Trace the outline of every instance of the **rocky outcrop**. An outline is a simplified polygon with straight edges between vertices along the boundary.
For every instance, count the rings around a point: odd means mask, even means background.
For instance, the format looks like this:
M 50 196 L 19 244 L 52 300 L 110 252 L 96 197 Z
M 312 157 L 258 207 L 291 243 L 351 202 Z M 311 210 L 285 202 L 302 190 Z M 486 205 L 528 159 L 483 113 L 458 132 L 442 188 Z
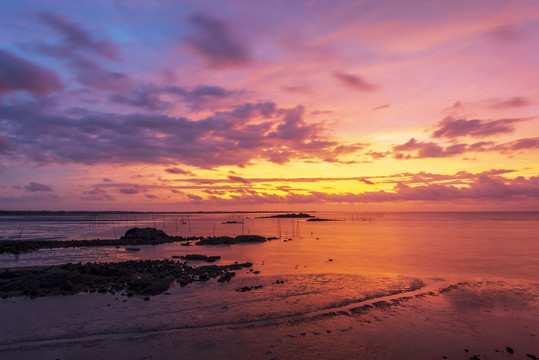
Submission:
M 205 238 L 198 241 L 195 245 L 228 245 L 242 243 L 250 243 L 265 242 L 266 238 L 262 236 L 254 235 L 241 235 L 233 238 L 228 236 L 212 237 Z
M 145 295 L 156 295 L 167 291 L 172 283 L 176 282 L 183 286 L 196 281 L 206 281 L 212 278 L 218 278 L 219 282 L 229 281 L 234 275 L 233 271 L 252 266 L 252 263 L 236 263 L 222 266 L 212 265 L 193 267 L 181 262 L 172 260 L 140 260 L 109 263 L 83 263 L 74 264 L 70 263 L 61 265 L 7 269 L 0 271 L 0 296 L 4 298 L 12 296 L 31 296 L 29 297 L 60 295 L 69 295 L 84 292 L 114 293 L 123 291 L 129 296 L 134 294 Z
M 164 231 L 153 228 L 131 228 L 119 239 L 72 240 L 61 241 L 39 240 L 28 240 L 14 241 L 12 240 L 0 241 L 0 253 L 17 253 L 45 249 L 80 247 L 110 246 L 157 245 L 176 242 L 182 242 L 182 245 L 188 245 L 190 241 L 198 241 L 196 245 L 208 245 L 233 244 L 251 242 L 264 242 L 267 238 L 256 235 L 241 235 L 234 238 L 225 236 L 219 237 L 210 237 L 206 238 L 198 236 L 190 237 L 173 236 L 167 235 Z M 136 251 L 136 248 L 129 249 Z

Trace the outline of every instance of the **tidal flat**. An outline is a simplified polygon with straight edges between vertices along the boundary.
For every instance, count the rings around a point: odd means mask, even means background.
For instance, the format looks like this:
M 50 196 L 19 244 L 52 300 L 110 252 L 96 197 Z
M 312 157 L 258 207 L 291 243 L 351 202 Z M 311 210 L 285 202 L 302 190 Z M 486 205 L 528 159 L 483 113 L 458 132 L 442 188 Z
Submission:
M 330 274 L 274 276 L 246 275 L 225 284 L 214 281 L 192 283 L 185 287 L 173 286 L 166 293 L 146 298 L 120 292 L 114 295 L 97 293 L 31 298 L 11 298 L 0 301 L 3 319 L 0 353 L 3 359 L 73 359 L 111 358 L 126 359 L 298 359 L 479 359 L 534 358 L 537 354 L 537 325 L 539 321 L 539 285 L 520 282 L 493 281 L 453 282 L 442 279 L 430 279 L 425 282 L 416 278 Z M 251 291 L 237 291 L 243 287 L 251 287 Z

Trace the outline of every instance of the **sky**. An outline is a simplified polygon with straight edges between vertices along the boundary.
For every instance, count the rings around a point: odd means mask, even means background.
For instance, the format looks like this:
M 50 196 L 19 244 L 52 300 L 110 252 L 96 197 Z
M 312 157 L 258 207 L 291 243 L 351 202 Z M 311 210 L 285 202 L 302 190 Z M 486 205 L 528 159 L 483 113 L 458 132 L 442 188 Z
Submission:
M 313 1 L 187 1 L 129 1 L 3 0 L 0 15 L 0 210 L 236 211 L 251 210 L 458 211 L 539 210 L 539 2 L 535 0 L 421 1 Z

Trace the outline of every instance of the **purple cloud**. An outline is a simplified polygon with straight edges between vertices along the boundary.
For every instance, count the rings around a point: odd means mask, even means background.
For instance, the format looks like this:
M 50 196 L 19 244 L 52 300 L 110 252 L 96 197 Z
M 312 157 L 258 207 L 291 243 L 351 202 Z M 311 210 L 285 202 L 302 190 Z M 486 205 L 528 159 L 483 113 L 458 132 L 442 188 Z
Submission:
M 466 144 L 455 144 L 445 148 L 433 142 L 425 142 L 417 141 L 415 138 L 411 138 L 407 143 L 400 145 L 394 146 L 393 149 L 396 154 L 396 158 L 411 158 L 411 156 L 409 155 L 403 157 L 399 152 L 409 152 L 417 150 L 417 155 L 413 158 L 436 158 L 452 156 L 456 155 L 461 154 L 467 151 L 467 148 Z
M 242 177 L 230 175 L 229 174 L 228 179 L 234 182 L 237 182 L 245 184 L 250 184 L 250 182 L 249 180 Z
M 39 164 L 76 162 L 91 165 L 101 163 L 128 163 L 179 164 L 207 168 L 224 165 L 234 165 L 245 166 L 255 159 L 264 159 L 278 163 L 285 163 L 293 159 L 315 160 L 322 161 L 340 153 L 357 150 L 360 145 L 352 144 L 350 149 L 343 148 L 340 144 L 323 139 L 326 130 L 319 124 L 308 124 L 303 119 L 303 106 L 287 109 L 279 108 L 273 103 L 242 104 L 229 111 L 219 111 L 206 118 L 198 120 L 160 115 L 99 113 L 80 109 L 75 111 L 54 112 L 47 103 L 31 102 L 27 104 L 14 105 L 0 104 L 0 125 L 10 140 L 10 147 L 20 159 L 26 158 Z
M 25 90 L 38 95 L 46 95 L 52 92 L 62 90 L 63 87 L 58 76 L 55 72 L 36 64 L 16 56 L 0 48 L 0 94 L 6 92 L 20 90 Z
M 531 105 L 531 101 L 529 99 L 522 97 L 512 97 L 507 99 L 494 101 L 492 103 L 490 106 L 492 108 L 501 108 L 499 109 L 508 108 L 522 107 L 526 106 Z
M 96 68 L 80 69 L 77 78 L 80 84 L 97 89 L 115 92 L 125 92 L 131 89 L 133 85 L 131 79 L 127 74 L 120 72 L 108 71 L 98 67 Z
M 138 194 L 141 190 L 137 187 L 130 187 L 128 188 L 120 188 L 118 191 L 123 194 L 131 195 L 134 194 Z
M 437 124 L 438 129 L 430 135 L 435 138 L 440 138 L 444 137 L 449 138 L 454 138 L 466 136 L 477 137 L 484 137 L 506 133 L 510 133 L 514 131 L 514 124 L 526 120 L 521 118 L 513 119 L 485 120 L 478 120 L 454 119 L 451 117 L 446 117 Z
M 486 142 L 479 142 L 471 144 L 459 143 L 444 147 L 433 142 L 427 142 L 417 141 L 414 137 L 407 142 L 393 147 L 393 154 L 396 159 L 412 159 L 449 157 L 462 154 L 468 152 L 478 152 L 495 151 L 503 153 L 511 153 L 518 150 L 535 149 L 539 149 L 539 138 L 528 138 L 520 139 L 510 142 L 498 144 L 492 141 Z M 408 153 L 417 151 L 415 156 Z
M 47 43 L 38 44 L 35 48 L 45 54 L 51 56 L 68 61 L 69 65 L 76 71 L 76 77 L 80 84 L 84 86 L 102 90 L 117 92 L 126 92 L 132 89 L 131 79 L 127 74 L 116 71 L 110 71 L 103 68 L 100 64 L 95 61 L 97 59 L 114 60 L 113 61 L 119 60 L 119 50 L 117 46 L 111 42 L 107 40 L 96 39 L 94 35 L 90 32 L 60 16 L 50 13 L 41 13 L 39 16 L 40 20 L 60 34 L 61 38 L 58 41 Z
M 503 152 L 522 150 L 529 149 L 539 149 L 539 138 L 525 138 L 498 145 L 493 147 L 495 150 L 499 150 Z
M 108 41 L 104 40 L 96 40 L 84 29 L 62 17 L 51 13 L 41 13 L 39 17 L 46 24 L 54 29 L 63 36 L 59 45 L 44 45 L 40 48 L 51 55 L 62 58 L 69 57 L 76 57 L 75 54 L 80 51 L 88 52 L 110 60 L 118 60 L 118 51 L 117 47 Z
M 30 192 L 52 192 L 53 190 L 50 186 L 35 182 L 30 182 L 29 184 L 21 188 L 23 189 Z M 15 188 L 19 188 L 21 187 L 17 187 Z
M 521 32 L 517 30 L 516 26 L 510 25 L 506 25 L 502 26 L 499 26 L 495 28 L 488 33 L 489 36 L 498 41 L 506 43 L 513 43 L 521 41 L 525 38 Z
M 174 167 L 170 168 L 165 169 L 165 171 L 171 174 L 179 174 L 188 175 L 192 175 L 192 172 L 184 170 L 180 168 Z
M 186 89 L 178 86 L 160 87 L 146 85 L 133 90 L 129 95 L 124 95 L 114 94 L 108 99 L 113 102 L 138 107 L 142 107 L 151 110 L 167 109 L 171 107 L 172 103 L 161 100 L 161 95 L 165 94 L 170 95 L 174 95 L 188 103 L 191 109 L 196 110 L 206 107 L 214 101 L 230 97 L 238 93 L 234 91 L 230 91 L 218 86 L 200 85 L 191 90 Z
M 192 200 L 197 201 L 203 200 L 204 199 L 200 196 L 192 194 L 187 194 L 187 197 Z
M 0 136 L 0 154 L 3 153 L 7 152 L 10 146 L 9 138 L 8 140 L 6 137 Z
M 115 199 L 104 190 L 100 188 L 96 187 L 93 188 L 93 189 L 83 194 L 86 195 L 81 197 L 82 200 L 99 201 L 112 201 Z
M 344 85 L 351 88 L 358 90 L 365 91 L 374 91 L 377 87 L 376 85 L 366 82 L 363 78 L 357 75 L 348 74 L 341 72 L 334 72 L 333 74 L 336 79 Z
M 187 39 L 188 42 L 195 51 L 207 59 L 212 67 L 222 67 L 243 65 L 249 61 L 249 56 L 247 48 L 240 41 L 234 37 L 231 30 L 227 24 L 220 20 L 201 13 L 193 14 L 189 19 L 189 23 L 196 29 Z

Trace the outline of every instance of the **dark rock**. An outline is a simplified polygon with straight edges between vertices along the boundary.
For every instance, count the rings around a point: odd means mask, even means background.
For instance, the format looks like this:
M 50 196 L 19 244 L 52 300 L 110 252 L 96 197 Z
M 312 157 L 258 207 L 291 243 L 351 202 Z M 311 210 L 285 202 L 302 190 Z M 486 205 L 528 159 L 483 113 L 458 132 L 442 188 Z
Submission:
M 155 240 L 165 238 L 169 236 L 161 230 L 153 228 L 138 228 L 136 227 L 128 230 L 127 231 L 124 236 L 121 237 L 120 240 L 124 239 L 143 240 Z
M 236 291 L 241 292 L 245 292 L 250 291 L 254 289 L 258 289 L 263 287 L 263 285 L 255 285 L 253 286 L 244 286 L 236 289 Z
M 201 261 L 214 262 L 220 259 L 222 257 L 218 256 L 209 256 L 197 254 L 187 254 L 189 255 L 181 256 L 179 257 L 184 260 L 197 261 Z
M 506 349 L 506 350 L 509 354 L 513 354 L 514 352 L 514 351 L 511 347 L 507 346 Z
M 236 236 L 235 240 L 240 243 L 251 242 L 265 242 L 266 240 L 266 238 L 262 236 L 256 235 L 238 235 L 240 236 Z
M 290 213 L 286 214 L 282 214 L 274 215 L 266 217 L 264 218 L 310 218 L 314 217 L 314 216 L 304 213 L 299 213 L 297 214 L 293 213 Z
M 230 271 L 252 266 L 252 263 L 240 263 L 219 266 L 215 265 L 208 265 L 197 267 L 193 267 L 181 262 L 167 259 L 163 260 L 144 260 L 107 263 L 66 264 L 53 266 L 27 267 L 11 269 L 9 276 L 0 277 L 0 297 L 20 296 L 25 295 L 32 297 L 59 295 L 70 295 L 83 292 L 115 293 L 126 289 L 128 297 L 138 294 L 147 296 L 160 294 L 168 290 L 171 284 L 175 281 L 184 286 L 195 281 L 206 281 L 212 278 L 219 278 L 221 282 L 228 281 L 235 275 Z
M 340 220 L 332 219 L 316 218 L 312 218 L 305 220 L 311 222 L 317 222 L 334 221 L 338 221 Z
M 203 273 L 199 275 L 199 280 L 201 281 L 205 281 L 209 280 L 209 277 L 207 273 Z
M 220 278 L 216 281 L 221 282 L 227 282 L 231 280 L 235 275 L 235 273 L 233 272 L 229 272 L 222 274 Z
M 535 357 L 537 356 L 530 354 L 525 355 L 529 358 L 533 360 L 537 360 L 537 357 Z
M 250 288 L 252 287 L 245 286 L 244 287 L 236 288 L 236 291 L 241 292 L 245 292 L 253 290 Z
M 229 245 L 241 243 L 261 242 L 265 242 L 266 238 L 262 236 L 254 235 L 240 235 L 233 238 L 228 236 L 212 237 L 205 238 L 198 241 L 195 245 Z
M 372 305 L 377 308 L 382 309 L 386 309 L 390 308 L 393 304 L 389 302 L 383 301 L 377 301 L 379 302 L 374 302 Z

